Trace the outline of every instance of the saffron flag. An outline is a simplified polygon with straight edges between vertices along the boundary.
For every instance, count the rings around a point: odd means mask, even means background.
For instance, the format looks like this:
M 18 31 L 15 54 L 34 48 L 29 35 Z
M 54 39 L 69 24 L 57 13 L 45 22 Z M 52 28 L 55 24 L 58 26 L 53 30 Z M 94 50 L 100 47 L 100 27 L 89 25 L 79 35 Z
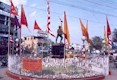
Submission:
M 21 25 L 24 25 L 28 27 L 27 18 L 26 18 L 24 10 L 23 5 L 21 5 L 21 22 L 20 20 Z
M 65 11 L 64 14 L 64 33 L 66 40 L 67 38 L 68 45 L 70 45 L 70 39 L 68 26 L 67 22 L 66 13 Z
M 88 27 L 88 22 L 87 20 L 86 29 L 86 38 L 88 39 L 89 38 Z
M 41 30 L 41 29 L 37 23 L 35 19 L 34 28 L 34 29 Z
M 88 27 L 88 22 L 87 20 L 86 29 L 86 38 L 88 43 L 89 43 L 90 45 L 91 41 L 89 38 Z
M 10 11 L 10 13 L 16 16 L 17 14 L 18 16 L 18 14 L 15 7 L 14 6 L 12 0 L 10 0 L 11 4 Z
M 86 29 L 84 25 L 81 20 L 80 18 L 81 29 L 82 31 L 82 35 L 86 37 Z
M 109 43 L 107 41 L 107 33 L 105 25 L 104 28 L 104 38 L 105 44 Z

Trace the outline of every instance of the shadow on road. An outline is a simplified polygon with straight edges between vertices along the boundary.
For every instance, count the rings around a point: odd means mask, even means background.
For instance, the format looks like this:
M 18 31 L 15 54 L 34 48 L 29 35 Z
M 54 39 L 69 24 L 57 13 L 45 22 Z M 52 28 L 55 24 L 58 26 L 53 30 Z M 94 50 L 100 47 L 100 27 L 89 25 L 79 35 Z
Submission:
M 3 77 L 0 77 L 1 80 Z

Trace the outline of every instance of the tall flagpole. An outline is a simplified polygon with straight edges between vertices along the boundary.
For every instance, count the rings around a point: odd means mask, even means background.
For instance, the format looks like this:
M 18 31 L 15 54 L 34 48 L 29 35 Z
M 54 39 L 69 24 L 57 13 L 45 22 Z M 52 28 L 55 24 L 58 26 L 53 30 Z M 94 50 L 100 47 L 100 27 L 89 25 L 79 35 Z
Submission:
M 11 12 L 10 15 L 8 22 L 9 22 L 8 27 L 8 50 L 7 57 L 9 60 L 10 52 L 10 33 L 11 21 Z M 8 69 L 9 69 L 11 62 L 12 61 L 8 60 Z
M 11 12 L 10 14 L 8 27 L 8 57 L 10 54 L 10 33 L 11 21 Z
M 20 40 L 19 44 L 20 42 L 19 48 L 20 46 L 20 57 L 21 55 L 21 26 L 20 29 L 20 38 L 19 42 Z
M 50 23 L 50 11 L 49 0 L 45 0 L 47 1 L 47 31 L 46 29 L 47 33 L 47 37 L 49 40 L 49 45 L 50 47 L 50 42 L 49 35 L 50 27 L 49 29 Z
M 13 41 L 12 53 L 13 55 L 14 53 L 14 43 Z M 14 37 L 15 31 L 13 29 L 13 40 L 14 42 Z M 15 24 L 14 29 L 16 26 Z

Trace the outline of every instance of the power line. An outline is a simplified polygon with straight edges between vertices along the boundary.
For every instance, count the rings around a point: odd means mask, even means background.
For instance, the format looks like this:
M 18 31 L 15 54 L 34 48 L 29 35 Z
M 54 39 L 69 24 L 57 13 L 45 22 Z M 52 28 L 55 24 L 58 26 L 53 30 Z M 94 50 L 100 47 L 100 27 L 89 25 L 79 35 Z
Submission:
M 115 15 L 103 12 L 94 10 L 87 8 L 79 6 L 78 6 L 71 4 L 60 1 L 56 2 L 58 1 L 50 1 L 53 3 L 65 6 L 71 7 L 79 9 L 90 12 L 93 12 L 97 14 L 101 14 L 110 16 L 115 17 L 117 17 L 117 15 Z
M 83 18 L 81 19 L 88 21 L 86 20 L 93 22 L 91 23 L 95 23 L 104 24 L 104 22 L 102 22 L 98 21 L 100 20 L 96 21 L 89 19 Z M 47 10 L 46 9 L 42 9 L 37 7 L 33 7 L 28 5 L 25 5 L 26 7 L 31 8 L 37 9 L 43 11 L 43 12 L 47 12 Z M 66 15 L 69 17 L 74 18 L 79 20 L 79 17 L 74 16 L 70 15 Z M 60 15 L 62 14 L 55 11 L 52 11 L 50 12 L 56 14 Z M 110 25 L 116 26 L 117 26 L 117 25 L 113 24 Z M 94 16 L 94 15 L 93 14 L 93 16 Z M 57 15 L 57 17 L 58 17 L 58 16 Z
M 97 21 L 99 22 L 89 19 L 82 18 L 82 19 L 88 21 L 86 20 L 93 22 L 91 23 L 95 23 L 104 24 L 104 22 Z M 45 12 L 48 10 L 37 8 L 39 7 L 34 7 L 27 5 L 25 5 L 26 7 L 31 8 L 37 9 L 42 11 Z M 73 18 L 78 19 L 80 18 L 75 16 L 69 15 L 66 16 Z M 56 14 L 60 15 L 62 14 L 54 11 L 52 11 L 50 12 Z M 116 26 L 117 26 L 117 25 L 113 24 L 110 25 Z M 92 11 L 92 13 L 93 13 L 93 12 Z M 57 15 L 57 17 L 58 17 L 58 16 Z
M 117 2 L 113 2 L 112 0 L 100 0 L 102 1 L 109 4 L 116 5 L 117 5 Z M 115 1 L 116 1 L 117 0 L 115 0 Z
M 84 1 L 95 4 L 99 6 L 102 6 L 107 7 L 113 9 L 117 9 L 117 7 L 113 7 L 108 5 L 104 5 L 101 3 L 97 3 L 93 1 L 89 0 L 84 0 Z

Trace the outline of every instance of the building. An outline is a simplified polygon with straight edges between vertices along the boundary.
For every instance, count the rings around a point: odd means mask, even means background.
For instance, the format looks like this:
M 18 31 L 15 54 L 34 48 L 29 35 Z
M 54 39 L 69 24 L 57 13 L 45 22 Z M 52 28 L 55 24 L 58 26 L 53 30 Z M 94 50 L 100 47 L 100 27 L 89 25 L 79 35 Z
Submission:
M 19 30 L 17 30 L 17 27 L 15 21 L 15 16 L 13 15 L 10 16 L 10 5 L 8 5 L 2 2 L 0 2 L 0 55 L 3 55 L 1 54 L 6 55 L 8 51 L 7 52 L 8 48 L 8 30 L 10 26 L 10 35 L 14 41 L 19 35 Z M 13 44 L 10 44 L 11 47 L 12 47 Z M 10 47 L 10 51 L 11 49 Z
M 46 32 L 40 31 L 38 35 L 39 36 L 28 36 L 23 38 L 22 46 L 23 44 L 24 49 L 29 51 L 29 53 L 40 53 L 45 52 L 43 53 L 48 53 L 49 48 L 50 44 L 50 39 L 49 41 L 48 36 Z

